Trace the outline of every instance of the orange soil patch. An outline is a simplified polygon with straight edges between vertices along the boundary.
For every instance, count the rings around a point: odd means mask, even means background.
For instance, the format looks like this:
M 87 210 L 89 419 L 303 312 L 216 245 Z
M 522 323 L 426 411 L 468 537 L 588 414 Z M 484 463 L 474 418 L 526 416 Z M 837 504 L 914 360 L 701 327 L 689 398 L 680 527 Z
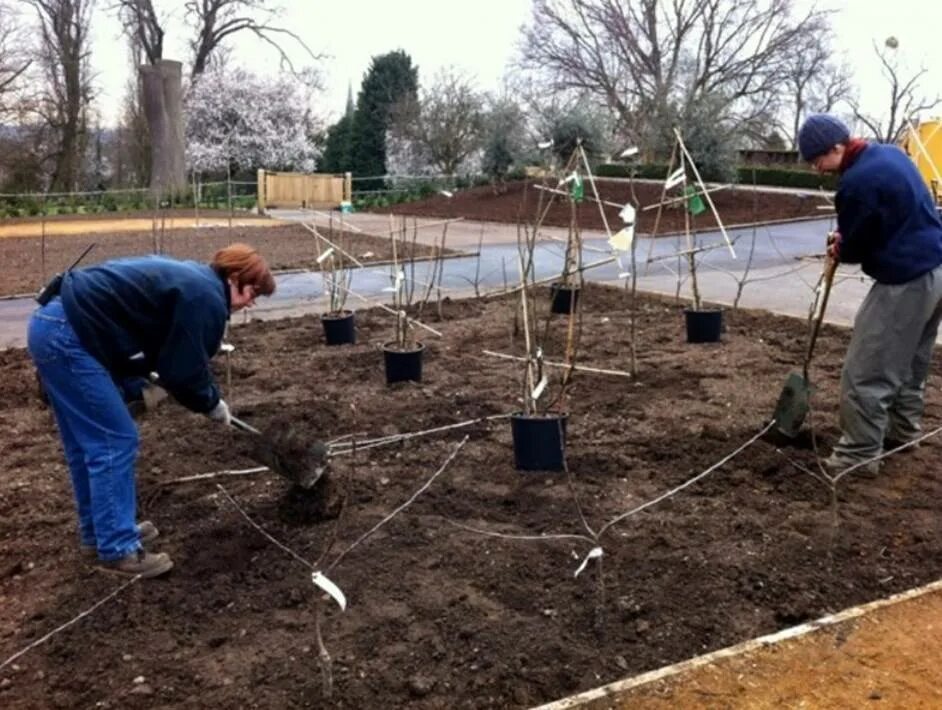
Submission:
M 934 591 L 879 607 L 864 614 L 773 645 L 762 646 L 644 684 L 579 703 L 578 696 L 552 705 L 556 708 L 640 708 L 646 710 L 682 708 L 747 708 L 754 710 L 786 708 L 858 708 L 870 705 L 888 708 L 938 708 L 942 705 L 942 594 L 936 582 Z
M 46 237 L 54 236 L 95 233 L 150 231 L 154 228 L 154 220 L 145 218 L 127 218 L 123 219 L 80 220 L 68 221 L 49 220 L 44 225 L 39 221 L 20 222 L 9 224 L 0 224 L 0 238 L 15 237 L 32 237 L 41 236 L 44 228 Z M 200 227 L 227 227 L 229 223 L 228 218 L 210 217 L 200 217 L 198 221 L 193 217 L 176 216 L 157 221 L 157 229 L 180 229 Z M 285 222 L 264 217 L 241 216 L 232 220 L 233 226 L 243 226 L 262 227 L 283 225 Z

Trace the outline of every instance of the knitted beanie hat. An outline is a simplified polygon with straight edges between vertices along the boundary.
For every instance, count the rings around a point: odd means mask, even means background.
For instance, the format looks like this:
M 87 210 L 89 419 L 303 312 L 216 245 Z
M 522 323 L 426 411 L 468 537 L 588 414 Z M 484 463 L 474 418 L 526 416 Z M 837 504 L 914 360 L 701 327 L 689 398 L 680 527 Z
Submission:
M 810 162 L 827 152 L 836 145 L 849 140 L 850 134 L 848 127 L 838 118 L 829 114 L 812 114 L 806 118 L 799 131 L 798 138 L 798 145 L 800 153 L 803 159 Z

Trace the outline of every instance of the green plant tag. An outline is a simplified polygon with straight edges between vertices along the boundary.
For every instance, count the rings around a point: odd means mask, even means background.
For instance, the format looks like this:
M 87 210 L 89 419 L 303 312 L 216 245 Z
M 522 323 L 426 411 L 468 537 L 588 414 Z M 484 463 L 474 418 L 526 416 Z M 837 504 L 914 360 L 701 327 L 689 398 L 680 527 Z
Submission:
M 574 179 L 570 187 L 570 194 L 573 200 L 578 203 L 584 201 L 584 183 L 580 175 L 575 174 Z
M 688 211 L 695 216 L 703 213 L 706 209 L 704 202 L 700 194 L 697 194 L 696 188 L 689 184 L 685 189 L 685 193 L 688 197 L 687 202 Z

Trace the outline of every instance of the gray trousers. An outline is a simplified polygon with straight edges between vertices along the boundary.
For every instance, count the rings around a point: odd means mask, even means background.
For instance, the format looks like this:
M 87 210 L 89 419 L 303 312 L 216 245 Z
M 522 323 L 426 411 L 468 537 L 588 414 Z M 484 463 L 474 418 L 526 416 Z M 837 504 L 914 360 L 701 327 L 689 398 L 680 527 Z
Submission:
M 897 285 L 875 283 L 865 298 L 855 318 L 853 333 L 842 372 L 840 418 L 842 435 L 834 450 L 837 455 L 851 459 L 871 458 L 882 452 L 884 437 L 902 441 L 917 437 L 921 431 L 925 383 L 930 367 L 932 351 L 942 315 L 942 266 L 909 282 Z

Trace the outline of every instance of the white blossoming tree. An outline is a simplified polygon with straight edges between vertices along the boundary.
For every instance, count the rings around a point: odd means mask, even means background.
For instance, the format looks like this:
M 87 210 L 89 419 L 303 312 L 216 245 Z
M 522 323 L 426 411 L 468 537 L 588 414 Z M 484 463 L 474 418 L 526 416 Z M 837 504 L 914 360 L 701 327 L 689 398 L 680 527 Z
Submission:
M 186 161 L 188 170 L 199 173 L 226 172 L 228 168 L 239 171 L 259 169 L 314 171 L 318 151 L 312 139 L 320 124 L 313 111 L 313 92 L 309 84 L 289 74 L 272 77 L 259 77 L 243 69 L 226 67 L 208 69 L 192 87 L 186 98 L 185 112 L 186 128 Z

